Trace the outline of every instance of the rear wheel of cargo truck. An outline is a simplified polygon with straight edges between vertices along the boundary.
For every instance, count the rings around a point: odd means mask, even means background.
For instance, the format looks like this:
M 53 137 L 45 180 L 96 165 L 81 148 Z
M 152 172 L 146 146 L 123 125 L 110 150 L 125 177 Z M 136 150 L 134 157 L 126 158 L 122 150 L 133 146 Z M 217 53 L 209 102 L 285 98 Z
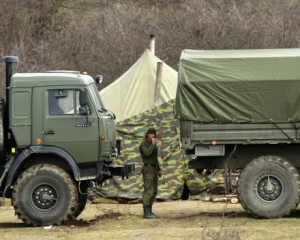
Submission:
M 78 207 L 78 190 L 71 176 L 64 170 L 56 166 L 48 164 L 40 164 L 27 169 L 19 177 L 15 183 L 13 190 L 12 202 L 18 217 L 26 223 L 35 226 L 59 225 L 65 221 L 73 218 L 75 211 L 77 205 Z
M 237 187 L 239 201 L 245 210 L 255 217 L 270 218 L 275 218 L 282 217 L 288 214 L 297 207 L 299 200 L 300 187 L 299 174 L 296 168 L 286 160 L 277 156 L 262 156 L 255 159 L 247 165 L 240 175 L 238 182 L 238 189 Z

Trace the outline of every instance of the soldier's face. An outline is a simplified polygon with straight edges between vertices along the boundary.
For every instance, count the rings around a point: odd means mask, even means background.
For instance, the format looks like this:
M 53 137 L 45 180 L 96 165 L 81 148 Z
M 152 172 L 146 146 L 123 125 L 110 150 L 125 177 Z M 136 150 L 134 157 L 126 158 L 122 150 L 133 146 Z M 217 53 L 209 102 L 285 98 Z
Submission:
M 156 134 L 152 134 L 150 133 L 147 135 L 149 140 L 151 140 L 151 139 L 156 137 Z

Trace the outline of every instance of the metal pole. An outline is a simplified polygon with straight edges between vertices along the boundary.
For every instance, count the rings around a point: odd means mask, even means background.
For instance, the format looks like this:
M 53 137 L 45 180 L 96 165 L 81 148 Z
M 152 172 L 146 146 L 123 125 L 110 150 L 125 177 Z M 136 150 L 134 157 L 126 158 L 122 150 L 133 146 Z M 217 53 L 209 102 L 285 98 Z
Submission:
M 19 61 L 18 57 L 14 56 L 5 56 L 2 61 L 6 63 L 6 100 L 4 112 L 4 126 L 3 130 L 4 134 L 4 142 L 5 146 L 3 150 L 4 151 L 6 152 L 9 148 L 8 137 L 9 119 L 9 108 L 10 102 L 9 104 L 10 87 L 10 83 L 12 75 L 12 64 L 14 63 L 18 63 Z
M 150 37 L 150 51 L 154 56 L 155 54 L 155 35 L 151 34 Z

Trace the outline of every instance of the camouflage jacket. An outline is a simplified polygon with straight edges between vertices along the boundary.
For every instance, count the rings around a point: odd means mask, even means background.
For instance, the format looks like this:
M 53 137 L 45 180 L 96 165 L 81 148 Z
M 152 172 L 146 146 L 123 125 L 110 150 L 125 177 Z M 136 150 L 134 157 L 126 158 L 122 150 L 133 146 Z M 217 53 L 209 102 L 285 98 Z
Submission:
M 158 161 L 158 149 L 156 144 L 152 144 L 148 139 L 145 139 L 141 144 L 139 148 L 140 152 L 143 162 L 144 163 L 153 164 L 157 164 L 159 172 L 160 170 L 160 169 Z

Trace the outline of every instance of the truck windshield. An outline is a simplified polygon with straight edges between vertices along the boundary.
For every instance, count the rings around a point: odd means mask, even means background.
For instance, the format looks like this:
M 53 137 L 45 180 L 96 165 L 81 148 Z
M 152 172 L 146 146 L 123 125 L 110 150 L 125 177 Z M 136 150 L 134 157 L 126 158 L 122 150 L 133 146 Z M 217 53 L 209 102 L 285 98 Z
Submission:
M 93 82 L 92 84 L 88 85 L 88 88 L 92 96 L 94 102 L 96 106 L 97 110 L 102 111 L 103 108 L 104 110 L 104 105 L 101 99 L 98 91 L 97 88 Z

